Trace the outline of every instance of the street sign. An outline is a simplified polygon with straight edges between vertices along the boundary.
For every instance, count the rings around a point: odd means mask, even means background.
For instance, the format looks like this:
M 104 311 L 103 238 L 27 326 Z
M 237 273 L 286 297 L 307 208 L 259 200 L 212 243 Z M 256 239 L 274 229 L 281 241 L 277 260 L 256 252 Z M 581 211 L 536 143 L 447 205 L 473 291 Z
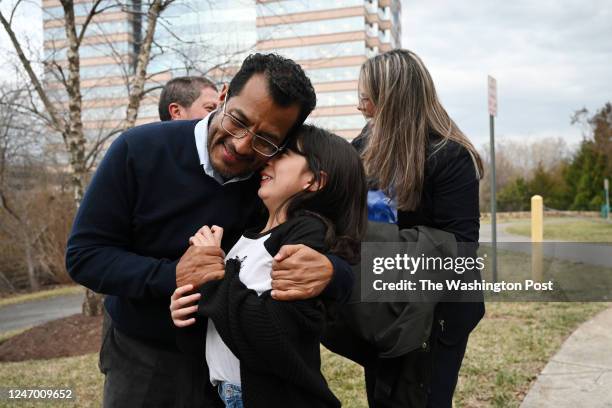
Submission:
M 609 190 L 609 181 L 606 177 L 606 179 L 604 179 L 604 188 L 605 190 Z
M 497 116 L 497 86 L 496 79 L 491 76 L 488 76 L 488 108 L 490 116 Z

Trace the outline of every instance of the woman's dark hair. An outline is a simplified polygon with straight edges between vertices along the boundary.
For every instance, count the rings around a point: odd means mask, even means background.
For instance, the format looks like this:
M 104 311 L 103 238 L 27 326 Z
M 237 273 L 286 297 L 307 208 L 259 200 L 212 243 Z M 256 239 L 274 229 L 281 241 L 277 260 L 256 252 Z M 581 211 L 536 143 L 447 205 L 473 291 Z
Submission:
M 367 224 L 367 189 L 365 172 L 359 154 L 348 141 L 323 129 L 308 125 L 302 125 L 295 133 L 286 148 L 305 157 L 309 169 L 314 175 L 314 181 L 323 186 L 317 191 L 301 191 L 287 200 L 287 219 L 308 213 L 318 216 L 328 226 L 325 243 L 332 253 L 337 254 L 351 263 L 359 262 L 361 240 L 364 235 Z
M 267 54 L 256 53 L 248 56 L 243 62 L 239 70 L 229 84 L 228 98 L 239 94 L 248 80 L 255 74 L 264 74 L 267 80 L 268 90 L 274 102 L 278 105 L 284 107 L 295 105 L 300 106 L 300 114 L 294 126 L 289 133 L 298 128 L 310 114 L 316 105 L 316 95 L 311 82 L 301 67 L 292 60 L 273 53 Z

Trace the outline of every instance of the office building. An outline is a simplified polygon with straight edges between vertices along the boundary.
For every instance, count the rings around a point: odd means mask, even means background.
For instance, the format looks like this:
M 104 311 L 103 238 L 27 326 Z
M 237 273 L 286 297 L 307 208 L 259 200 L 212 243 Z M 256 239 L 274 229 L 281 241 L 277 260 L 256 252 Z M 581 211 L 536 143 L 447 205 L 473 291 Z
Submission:
M 147 70 L 151 75 L 146 88 L 151 89 L 143 99 L 139 113 L 138 124 L 157 120 L 157 102 L 160 86 L 173 77 L 205 71 L 218 83 L 229 80 L 245 56 L 255 51 L 277 53 L 293 59 L 302 65 L 314 84 L 318 99 L 317 107 L 308 121 L 330 129 L 347 138 L 356 136 L 365 122 L 357 109 L 357 82 L 360 66 L 368 57 L 400 46 L 401 28 L 400 22 L 401 4 L 398 0 L 179 0 L 164 12 L 157 28 L 153 57 Z M 95 17 L 81 45 L 81 72 L 84 124 L 90 138 L 116 127 L 125 113 L 128 79 L 134 68 L 140 40 L 144 36 L 146 17 L 142 15 L 143 1 L 133 0 L 125 7 L 112 7 Z M 44 48 L 46 61 L 66 62 L 66 46 L 63 13 L 59 0 L 43 0 Z M 92 0 L 74 0 L 77 25 L 82 23 L 92 4 Z M 66 98 L 61 91 L 60 79 L 48 73 L 44 82 L 49 89 L 57 89 L 58 101 Z M 111 0 L 103 0 L 106 5 L 116 4 Z
M 361 113 L 355 108 L 358 102 L 357 83 L 360 66 L 369 57 L 400 46 L 400 14 L 401 6 L 399 0 L 392 1 L 342 0 L 331 1 L 321 0 L 293 0 L 273 1 L 259 0 L 257 7 L 257 49 L 263 51 L 273 51 L 293 59 L 304 67 L 317 92 L 317 108 L 309 118 L 309 122 L 328 128 L 345 137 L 352 138 L 357 135 L 365 123 Z

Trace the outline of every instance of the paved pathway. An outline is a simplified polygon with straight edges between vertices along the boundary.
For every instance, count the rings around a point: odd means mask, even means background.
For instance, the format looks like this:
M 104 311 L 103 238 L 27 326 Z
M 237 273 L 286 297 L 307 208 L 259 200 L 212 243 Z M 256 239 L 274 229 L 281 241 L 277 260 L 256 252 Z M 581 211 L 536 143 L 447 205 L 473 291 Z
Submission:
M 52 320 L 57 319 L 81 312 L 81 307 L 85 293 L 78 293 L 80 294 L 66 295 L 30 301 L 18 304 L 14 304 L 0 307 L 0 333 L 34 326 Z
M 498 242 L 530 242 L 530 237 L 523 236 L 509 233 L 505 231 L 505 228 L 513 224 L 510 223 L 500 223 L 498 222 L 496 226 L 497 232 L 497 238 Z M 492 229 L 491 224 L 481 224 L 480 231 L 480 242 L 492 242 Z
M 544 256 L 556 259 L 603 267 L 612 268 L 612 244 L 598 243 L 579 243 L 573 242 L 544 240 L 543 251 Z M 512 225 L 511 223 L 497 223 L 497 233 L 498 249 L 504 249 L 526 253 L 531 253 L 531 238 L 506 232 L 505 227 Z M 480 229 L 480 237 L 479 241 L 484 245 L 489 245 L 492 241 L 492 233 L 490 224 L 483 224 Z
M 576 408 L 580 407 L 599 408 L 612 408 L 612 306 L 581 325 L 564 343 L 559 351 L 548 363 L 523 401 L 521 408 Z M 611 246 L 592 244 L 562 244 L 554 251 L 555 245 L 547 245 L 555 257 L 562 259 L 608 267 L 612 265 Z M 510 248 L 524 252 L 530 252 L 530 238 L 508 233 L 503 230 L 511 223 L 497 223 L 498 243 L 511 243 Z M 481 226 L 480 241 L 485 244 L 491 242 L 491 224 Z
M 576 408 L 580 407 L 599 408 L 612 408 L 612 307 L 607 309 L 583 324 L 568 338 L 554 357 L 549 361 L 522 403 L 521 408 L 541 408 L 545 407 L 564 408 Z

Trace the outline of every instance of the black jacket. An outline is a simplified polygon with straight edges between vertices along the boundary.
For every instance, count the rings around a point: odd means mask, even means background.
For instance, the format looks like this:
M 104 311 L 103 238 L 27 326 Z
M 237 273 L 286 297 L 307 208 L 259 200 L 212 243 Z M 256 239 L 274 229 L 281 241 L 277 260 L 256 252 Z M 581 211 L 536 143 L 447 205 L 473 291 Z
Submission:
M 198 315 L 202 321 L 212 319 L 223 341 L 240 361 L 242 395 L 245 406 L 250 408 L 291 407 L 300 408 L 337 407 L 341 405 L 329 388 L 320 371 L 320 340 L 325 324 L 325 312 L 321 301 L 317 299 L 287 302 L 277 301 L 270 297 L 270 290 L 259 295 L 254 291 L 247 288 L 239 279 L 240 263 L 236 258 L 226 261 L 226 271 L 224 279 L 207 283 L 202 287 Z M 185 351 L 191 351 L 194 358 L 186 368 L 185 377 L 192 376 L 181 381 L 181 396 L 184 400 L 181 406 L 199 406 L 214 407 L 219 406 L 220 400 L 210 383 L 204 357 L 205 324 L 187 331 L 179 330 L 179 347 Z
M 431 135 L 426 165 L 423 190 L 419 207 L 413 211 L 398 211 L 398 228 L 405 229 L 420 226 L 428 226 L 454 234 L 457 242 L 474 244 L 462 244 L 459 256 L 475 256 L 478 246 L 480 222 L 479 201 L 479 181 L 476 175 L 474 163 L 466 148 L 455 142 L 449 140 L 438 149 L 436 148 L 439 138 Z M 455 302 L 441 302 L 436 308 L 435 321 L 440 325 L 439 340 L 449 345 L 459 343 L 473 330 L 484 315 L 484 302 L 459 303 Z
M 431 134 L 428 141 L 423 189 L 419 206 L 413 211 L 398 211 L 398 220 L 397 224 L 400 229 L 411 229 L 418 226 L 430 227 L 453 234 L 457 242 L 474 244 L 472 245 L 462 245 L 462 252 L 458 256 L 474 256 L 478 247 L 480 222 L 479 201 L 479 183 L 472 158 L 466 149 L 456 142 L 449 140 L 440 145 L 440 137 Z M 484 302 L 473 303 L 440 303 L 436 308 L 436 321 L 442 325 L 439 336 L 441 341 L 450 344 L 458 343 L 473 330 L 484 315 Z M 360 152 L 365 148 L 371 127 L 367 124 L 360 134 L 351 144 Z M 371 184 L 376 184 L 374 180 Z
M 394 302 L 390 301 L 361 301 L 363 289 L 361 285 L 369 286 L 369 279 L 372 275 L 371 269 L 367 267 L 362 272 L 361 265 L 355 265 L 354 270 L 356 284 L 352 295 L 347 304 L 340 307 L 337 318 L 330 327 L 323 342 L 325 346 L 342 355 L 351 358 L 342 351 L 347 347 L 342 343 L 353 341 L 353 336 L 364 340 L 376 349 L 377 355 L 382 358 L 390 358 L 399 357 L 412 351 L 420 349 L 429 342 L 436 305 L 441 299 L 429 295 L 426 302 L 422 300 Z M 422 226 L 411 229 L 398 230 L 396 225 L 376 222 L 369 222 L 366 236 L 364 242 L 376 243 L 393 242 L 413 243 L 405 248 L 405 253 L 413 257 L 423 256 L 444 258 L 457 256 L 457 244 L 453 235 L 444 231 Z M 329 334 L 331 330 L 344 331 L 344 335 L 340 336 L 336 333 Z M 447 276 L 438 279 L 452 278 L 453 271 Z M 386 298 L 393 297 L 388 292 Z M 415 292 L 417 298 L 419 292 Z

